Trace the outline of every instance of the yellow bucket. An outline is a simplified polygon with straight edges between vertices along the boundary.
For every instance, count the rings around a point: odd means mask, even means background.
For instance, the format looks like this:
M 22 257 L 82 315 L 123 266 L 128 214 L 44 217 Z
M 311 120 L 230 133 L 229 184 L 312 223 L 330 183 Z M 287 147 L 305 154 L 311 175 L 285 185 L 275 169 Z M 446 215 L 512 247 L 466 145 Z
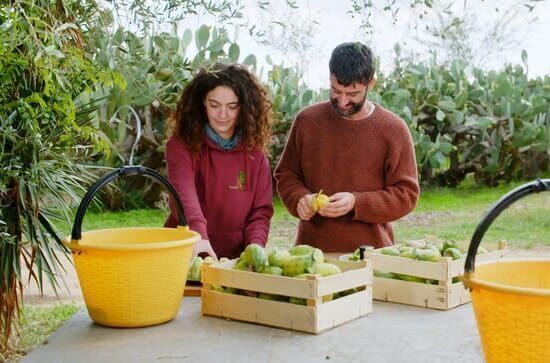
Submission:
M 90 318 L 98 324 L 114 327 L 140 327 L 154 325 L 166 322 L 174 318 L 178 311 L 182 298 L 188 268 L 194 244 L 200 239 L 199 234 L 189 230 L 186 224 L 183 208 L 176 192 L 166 179 L 151 169 L 140 167 L 124 167 L 107 174 L 96 182 L 84 198 L 77 212 L 71 237 L 65 238 L 64 245 L 71 250 L 83 295 Z M 170 191 L 175 200 L 178 210 L 180 225 L 176 228 L 121 228 L 90 231 L 81 234 L 80 229 L 85 212 L 95 193 L 104 185 L 119 176 L 132 174 L 141 174 L 161 181 Z
M 475 255 L 481 239 L 491 223 L 504 209 L 515 201 L 531 193 L 550 190 L 550 179 L 528 183 L 516 189 L 505 196 L 492 208 L 477 228 L 470 245 L 465 267 L 464 283 L 471 291 L 471 297 L 486 362 L 534 362 L 546 363 L 550 362 L 550 259 L 514 259 L 491 261 L 475 265 Z

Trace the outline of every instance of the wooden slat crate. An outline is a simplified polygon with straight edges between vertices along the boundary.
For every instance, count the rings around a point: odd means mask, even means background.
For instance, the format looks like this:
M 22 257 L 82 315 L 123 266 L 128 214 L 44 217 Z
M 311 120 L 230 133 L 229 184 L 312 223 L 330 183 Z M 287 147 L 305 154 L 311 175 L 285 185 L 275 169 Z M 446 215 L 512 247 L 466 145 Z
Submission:
M 374 276 L 373 281 L 373 299 L 443 310 L 447 310 L 471 301 L 470 294 L 461 281 L 453 283 L 453 278 L 460 276 L 463 272 L 465 259 L 453 260 L 449 257 L 443 257 L 437 262 L 420 261 L 399 257 L 384 255 L 375 250 L 371 250 L 366 252 L 374 270 L 414 276 L 438 281 L 438 284 L 421 283 Z M 506 254 L 506 245 L 505 241 L 500 241 L 497 247 L 484 254 L 476 255 L 476 262 L 501 258 Z
M 317 334 L 368 314 L 372 311 L 372 269 L 367 260 L 360 263 L 326 259 L 342 268 L 342 273 L 326 277 L 310 276 L 306 279 L 301 279 L 237 270 L 233 269 L 236 260 L 202 266 L 202 314 L 205 315 L 231 319 Z M 296 297 L 306 299 L 307 306 L 215 291 L 210 289 L 213 284 L 220 286 L 278 295 Z M 359 291 L 324 303 L 323 296 L 355 288 Z

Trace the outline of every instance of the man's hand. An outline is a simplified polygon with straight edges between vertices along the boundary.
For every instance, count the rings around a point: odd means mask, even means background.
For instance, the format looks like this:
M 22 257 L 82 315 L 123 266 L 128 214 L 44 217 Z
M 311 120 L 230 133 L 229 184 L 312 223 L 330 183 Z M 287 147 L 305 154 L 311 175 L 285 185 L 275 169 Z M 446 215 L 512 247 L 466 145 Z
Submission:
M 307 221 L 311 219 L 315 213 L 313 211 L 311 206 L 312 200 L 316 195 L 317 194 L 308 194 L 304 196 L 298 201 L 297 208 L 297 213 L 300 219 L 303 220 Z
M 212 257 L 216 262 L 218 259 L 216 254 L 213 249 L 209 240 L 201 239 L 195 244 L 191 260 L 192 260 L 201 253 L 205 253 Z
M 329 198 L 330 202 L 320 209 L 318 212 L 321 216 L 325 217 L 334 218 L 342 216 L 346 214 L 350 211 L 354 209 L 355 205 L 355 197 L 353 193 L 347 192 L 341 192 L 333 194 Z

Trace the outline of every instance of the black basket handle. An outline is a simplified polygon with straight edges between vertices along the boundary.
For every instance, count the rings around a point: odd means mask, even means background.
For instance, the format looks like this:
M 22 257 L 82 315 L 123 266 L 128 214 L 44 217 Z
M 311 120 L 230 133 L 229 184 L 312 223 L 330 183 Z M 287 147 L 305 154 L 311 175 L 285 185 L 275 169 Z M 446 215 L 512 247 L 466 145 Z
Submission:
M 473 272 L 475 265 L 475 259 L 478 247 L 485 233 L 494 220 L 499 216 L 502 211 L 518 200 L 530 194 L 545 191 L 550 191 L 550 179 L 537 179 L 537 180 L 524 184 L 503 196 L 489 211 L 478 225 L 471 240 L 468 251 L 465 264 L 465 272 Z
M 143 166 L 125 166 L 114 170 L 104 175 L 93 184 L 84 197 L 78 208 L 73 226 L 71 237 L 73 241 L 81 239 L 81 229 L 84 216 L 88 207 L 96 193 L 104 186 L 121 176 L 143 175 L 159 182 L 165 186 L 168 190 L 176 204 L 178 216 L 178 224 L 181 226 L 187 226 L 183 205 L 175 189 L 167 179 L 154 170 Z

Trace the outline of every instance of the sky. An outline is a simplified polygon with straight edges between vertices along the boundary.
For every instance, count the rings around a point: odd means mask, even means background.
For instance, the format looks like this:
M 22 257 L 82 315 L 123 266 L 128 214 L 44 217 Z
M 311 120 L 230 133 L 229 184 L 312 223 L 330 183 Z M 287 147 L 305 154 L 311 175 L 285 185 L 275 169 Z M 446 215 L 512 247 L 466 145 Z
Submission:
M 242 58 L 251 53 L 256 55 L 260 65 L 265 65 L 265 58 L 268 54 L 275 64 L 298 65 L 302 68 L 305 83 L 312 88 L 326 87 L 328 83 L 328 63 L 331 51 L 336 45 L 346 41 L 361 41 L 370 46 L 380 61 L 381 71 L 388 71 L 392 68 L 394 57 L 394 46 L 397 41 L 401 45 L 402 54 L 421 60 L 429 59 L 431 46 L 426 43 L 431 37 L 424 28 L 426 24 L 434 24 L 442 8 L 432 9 L 419 20 L 422 9 L 411 9 L 408 5 L 410 0 L 398 0 L 399 8 L 395 23 L 390 15 L 379 8 L 371 15 L 372 30 L 370 34 L 360 28 L 361 16 L 350 16 L 351 1 L 337 0 L 296 0 L 297 9 L 289 9 L 286 0 L 272 0 L 266 10 L 260 8 L 257 0 L 243 0 L 244 7 L 243 16 L 250 24 L 256 24 L 256 30 L 266 30 L 269 35 L 265 37 L 271 45 L 261 44 L 241 29 L 235 39 L 240 46 Z M 486 57 L 485 62 L 479 64 L 488 69 L 500 69 L 507 63 L 521 64 L 521 52 L 524 48 L 528 54 L 528 73 L 531 78 L 550 74 L 550 50 L 548 38 L 550 34 L 550 0 L 539 2 L 534 11 L 529 13 L 519 0 L 491 0 L 449 1 L 439 0 L 436 4 L 454 4 L 448 9 L 455 16 L 465 15 L 472 27 L 470 43 L 474 52 L 473 60 Z M 505 25 L 504 43 L 511 43 L 511 49 L 499 52 L 480 36 L 491 30 L 498 20 Z M 216 25 L 215 19 L 209 16 L 202 15 L 188 18 L 179 24 L 183 28 L 195 29 L 201 24 Z M 380 0 L 374 3 L 386 3 Z

